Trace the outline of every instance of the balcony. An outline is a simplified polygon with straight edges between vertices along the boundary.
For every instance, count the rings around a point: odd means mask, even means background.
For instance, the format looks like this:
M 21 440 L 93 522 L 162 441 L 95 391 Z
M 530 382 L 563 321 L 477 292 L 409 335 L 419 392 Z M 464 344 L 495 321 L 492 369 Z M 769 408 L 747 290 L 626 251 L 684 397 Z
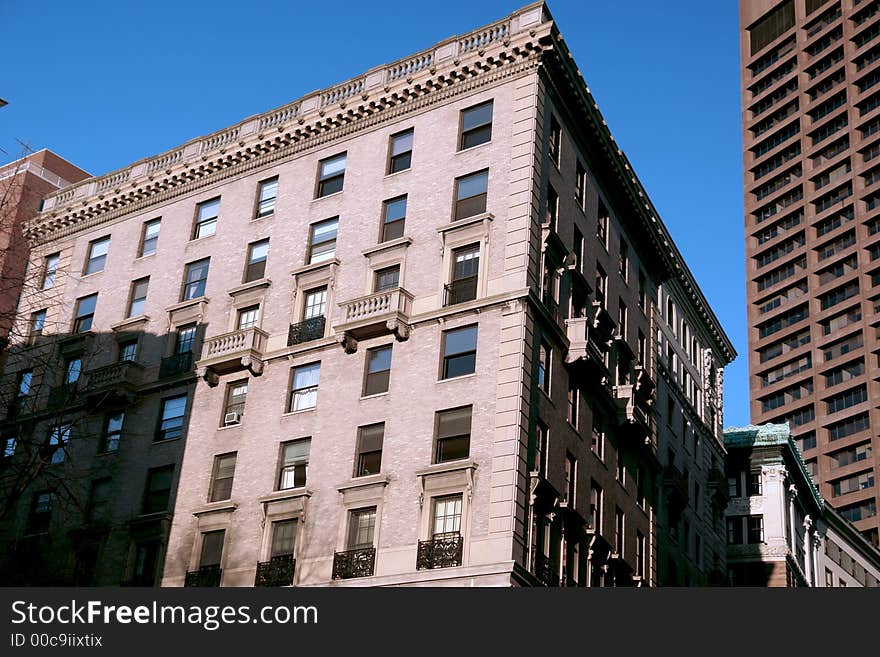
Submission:
M 79 401 L 78 391 L 80 390 L 79 381 L 69 383 L 65 383 L 50 388 L 48 395 L 48 403 L 49 407 L 54 409 L 71 406 L 75 404 Z
M 159 378 L 169 378 L 181 375 L 192 371 L 193 363 L 193 352 L 184 352 L 162 358 L 160 365 Z
M 573 318 L 565 320 L 567 336 L 569 341 L 569 346 L 565 358 L 566 364 L 573 368 L 584 368 L 585 379 L 597 379 L 604 385 L 608 385 L 609 377 L 605 357 L 611 346 L 615 324 L 613 320 L 604 308 L 598 302 L 594 302 L 590 317 Z
M 355 353 L 358 341 L 392 333 L 398 341 L 406 341 L 409 336 L 409 321 L 412 310 L 413 296 L 403 288 L 395 288 L 360 297 L 340 304 L 344 319 L 333 328 L 338 340 L 347 353 Z
M 537 579 L 547 587 L 558 587 L 559 583 L 558 576 L 554 571 L 552 562 L 549 557 L 539 553 L 535 557 L 534 574 Z
M 332 580 L 373 576 L 374 572 L 376 549 L 373 547 L 334 553 L 334 557 L 332 573 Z
M 324 338 L 326 322 L 326 317 L 322 316 L 311 318 L 299 323 L 290 325 L 288 335 L 287 346 L 292 346 Z
M 463 537 L 459 534 L 448 536 L 439 535 L 428 541 L 419 541 L 416 566 L 418 570 L 460 566 L 462 563 Z
M 670 507 L 678 510 L 682 510 L 686 507 L 689 496 L 689 482 L 682 472 L 678 468 L 671 464 L 667 464 L 664 470 L 663 477 L 663 487 L 667 494 Z
M 86 372 L 83 394 L 89 403 L 105 405 L 114 401 L 125 402 L 131 401 L 143 381 L 143 366 L 133 361 L 122 361 Z
M 253 376 L 261 376 L 263 369 L 263 355 L 266 349 L 268 334 L 257 327 L 239 330 L 206 339 L 200 359 L 197 364 L 199 372 L 211 386 L 217 385 L 217 375 L 247 369 Z
M 478 276 L 471 276 L 455 280 L 448 284 L 444 285 L 444 291 L 443 306 L 445 307 L 467 302 L 476 299 Z
M 219 565 L 201 566 L 197 571 L 190 571 L 186 573 L 185 583 L 184 587 L 219 587 L 222 575 L 222 570 Z
M 654 383 L 643 366 L 635 366 L 635 384 L 613 386 L 613 395 L 618 407 L 618 419 L 624 434 L 647 443 L 651 442 L 651 408 L 653 401 Z
M 295 572 L 295 560 L 292 554 L 272 557 L 269 562 L 258 562 L 255 579 L 254 586 L 266 587 L 292 586 Z
M 717 509 L 722 510 L 726 507 L 729 500 L 729 485 L 728 480 L 724 472 L 717 468 L 712 468 L 709 472 L 707 486 L 710 498 L 714 507 Z

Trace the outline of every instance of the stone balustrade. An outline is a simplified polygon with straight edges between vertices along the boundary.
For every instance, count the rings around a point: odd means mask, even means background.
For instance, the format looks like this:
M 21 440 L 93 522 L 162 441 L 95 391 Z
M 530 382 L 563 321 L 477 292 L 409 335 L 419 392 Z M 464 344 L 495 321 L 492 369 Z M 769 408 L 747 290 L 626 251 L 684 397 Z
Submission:
M 244 351 L 251 350 L 261 353 L 265 350 L 268 334 L 257 328 L 239 330 L 206 339 L 202 359 L 211 359 Z
M 359 321 L 396 312 L 400 312 L 407 317 L 411 314 L 412 295 L 402 288 L 397 288 L 361 297 L 342 304 L 346 323 Z

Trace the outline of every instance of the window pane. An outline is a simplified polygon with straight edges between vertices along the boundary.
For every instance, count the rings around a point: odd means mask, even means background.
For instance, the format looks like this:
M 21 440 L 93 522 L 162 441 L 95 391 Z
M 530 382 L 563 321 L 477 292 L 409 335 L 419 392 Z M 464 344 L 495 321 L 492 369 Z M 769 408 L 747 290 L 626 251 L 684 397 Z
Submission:
M 272 540 L 271 557 L 274 557 L 293 554 L 295 545 L 295 541 L 297 526 L 297 520 L 286 520 L 273 523 L 273 533 Z
M 373 507 L 368 509 L 363 509 L 351 512 L 350 519 L 348 549 L 355 549 L 367 547 L 372 547 L 376 516 L 376 509 Z
M 201 204 L 199 205 L 198 214 L 198 220 L 201 222 L 218 216 L 219 210 L 220 200 L 219 198 Z
M 407 197 L 403 197 L 385 202 L 385 207 L 384 220 L 386 223 L 391 222 L 405 218 L 407 206 Z
M 79 300 L 77 308 L 77 317 L 85 317 L 83 316 L 94 314 L 96 306 L 97 294 L 95 294 L 85 297 Z
M 321 178 L 322 180 L 340 173 L 344 173 L 346 164 L 346 155 L 344 154 L 329 159 L 322 162 L 321 167 Z
M 395 289 L 399 287 L 399 282 L 400 266 L 395 266 L 380 270 L 375 272 L 375 291 L 379 292 L 391 289 Z
M 307 292 L 304 307 L 304 319 L 309 319 L 323 316 L 325 310 L 327 290 L 326 287 Z
M 445 355 L 451 355 L 476 350 L 477 340 L 477 326 L 469 326 L 464 328 L 447 331 L 445 335 Z
M 487 193 L 488 179 L 488 171 L 484 171 L 458 179 L 457 199 L 461 200 Z
M 202 548 L 200 562 L 200 567 L 209 566 L 215 566 L 221 563 L 222 552 L 225 535 L 225 530 L 220 530 L 216 531 L 208 532 L 202 534 Z
M 492 119 L 493 103 L 491 101 L 472 108 L 467 109 L 462 112 L 462 130 L 467 131 L 485 124 L 491 123 Z
M 414 132 L 411 130 L 392 137 L 392 148 L 391 153 L 393 157 L 412 150 L 413 144 L 413 138 Z

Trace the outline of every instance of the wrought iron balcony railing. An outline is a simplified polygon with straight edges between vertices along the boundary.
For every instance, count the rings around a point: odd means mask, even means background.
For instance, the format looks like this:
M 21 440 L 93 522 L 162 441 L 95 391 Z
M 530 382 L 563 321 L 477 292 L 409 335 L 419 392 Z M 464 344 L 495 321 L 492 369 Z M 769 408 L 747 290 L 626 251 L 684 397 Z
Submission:
M 191 371 L 193 364 L 193 352 L 183 352 L 162 358 L 160 365 L 159 378 L 165 378 L 179 375 Z
M 186 573 L 185 587 L 219 587 L 222 575 L 222 570 L 219 565 L 201 566 L 197 571 L 190 571 Z
M 477 275 L 455 280 L 444 286 L 444 292 L 443 307 L 459 304 L 476 299 L 477 293 Z
M 545 555 L 538 553 L 535 558 L 534 571 L 536 578 L 546 586 L 551 587 L 555 587 L 559 586 L 558 576 L 554 571 L 552 561 Z
M 332 576 L 333 580 L 372 576 L 374 574 L 375 558 L 376 551 L 374 547 L 370 547 L 340 552 L 335 552 L 334 557 Z
M 463 537 L 458 534 L 448 536 L 439 535 L 427 541 L 419 541 L 417 556 L 417 569 L 428 569 L 460 566 L 462 562 L 463 544 Z
M 265 587 L 292 586 L 295 572 L 295 560 L 292 554 L 272 557 L 268 562 L 258 562 L 255 579 L 254 586 Z
M 287 345 L 291 346 L 319 339 L 323 337 L 325 332 L 326 318 L 322 316 L 307 319 L 302 322 L 290 325 L 289 329 Z

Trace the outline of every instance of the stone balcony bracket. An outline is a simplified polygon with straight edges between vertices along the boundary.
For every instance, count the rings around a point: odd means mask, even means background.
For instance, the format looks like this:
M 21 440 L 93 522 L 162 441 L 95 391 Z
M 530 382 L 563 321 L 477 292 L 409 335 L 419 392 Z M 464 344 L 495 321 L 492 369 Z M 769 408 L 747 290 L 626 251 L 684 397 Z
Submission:
M 347 354 L 356 353 L 359 340 L 390 334 L 399 342 L 408 340 L 410 333 L 410 320 L 413 298 L 411 294 L 401 287 L 374 293 L 339 304 L 344 319 L 333 327 L 337 342 L 341 345 Z
M 206 339 L 199 362 L 196 367 L 197 374 L 213 387 L 219 384 L 219 374 L 243 370 L 247 370 L 254 376 L 261 376 L 264 368 L 264 356 L 269 334 L 255 327 L 222 334 Z

